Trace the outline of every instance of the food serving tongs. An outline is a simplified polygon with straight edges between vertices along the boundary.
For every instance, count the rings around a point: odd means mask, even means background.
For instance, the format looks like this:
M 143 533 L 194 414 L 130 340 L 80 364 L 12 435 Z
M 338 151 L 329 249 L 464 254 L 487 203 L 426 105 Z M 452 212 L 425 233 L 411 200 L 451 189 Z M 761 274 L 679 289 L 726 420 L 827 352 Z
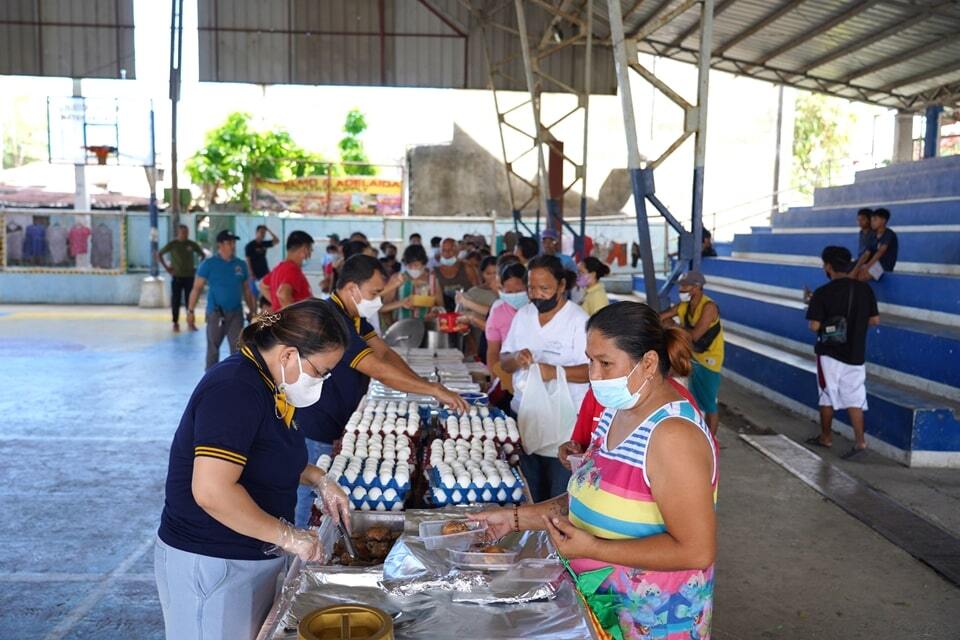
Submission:
M 348 554 L 352 560 L 357 560 L 358 556 L 352 540 L 350 536 L 344 527 L 341 521 L 336 524 L 339 535 L 340 535 L 343 541 Z

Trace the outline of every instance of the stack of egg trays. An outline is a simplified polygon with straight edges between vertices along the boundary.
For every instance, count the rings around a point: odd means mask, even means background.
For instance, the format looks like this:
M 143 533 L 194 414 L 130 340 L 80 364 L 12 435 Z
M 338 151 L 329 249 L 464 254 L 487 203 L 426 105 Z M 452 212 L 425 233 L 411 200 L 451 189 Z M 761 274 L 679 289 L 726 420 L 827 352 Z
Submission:
M 394 476 L 385 486 L 380 480 L 378 475 L 369 483 L 364 482 L 362 474 L 358 474 L 354 482 L 350 483 L 344 474 L 337 481 L 350 498 L 351 503 L 356 510 L 369 511 L 401 511 L 411 488 L 411 479 L 402 485 L 398 484 Z M 367 492 L 376 487 L 382 492 L 393 488 L 397 493 L 397 498 L 393 500 L 386 500 L 382 498 L 373 502 L 366 497 L 357 501 L 353 496 L 353 490 L 358 487 L 362 487 Z
M 517 481 L 513 488 L 506 488 L 502 484 L 497 489 L 488 484 L 478 486 L 471 482 L 466 489 L 458 485 L 453 489 L 447 489 L 442 485 L 439 471 L 433 467 L 427 475 L 429 487 L 425 498 L 428 503 L 438 508 L 449 506 L 482 503 L 496 504 L 503 506 L 510 504 L 522 504 L 526 499 L 524 493 L 524 486 L 520 475 L 516 469 L 510 468 Z M 434 488 L 442 490 L 443 498 L 438 498 Z M 475 498 L 471 501 L 468 496 L 472 492 Z M 454 499 L 454 493 L 459 493 L 459 499 Z M 489 499 L 483 497 L 487 491 Z

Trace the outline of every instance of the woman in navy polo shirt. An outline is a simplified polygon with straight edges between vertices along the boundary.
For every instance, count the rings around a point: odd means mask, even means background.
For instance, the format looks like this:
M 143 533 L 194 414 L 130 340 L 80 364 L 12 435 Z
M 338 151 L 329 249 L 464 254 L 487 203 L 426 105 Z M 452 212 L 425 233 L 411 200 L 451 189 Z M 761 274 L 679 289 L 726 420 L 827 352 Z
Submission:
M 285 558 L 272 556 L 280 549 L 308 561 L 321 560 L 323 553 L 316 532 L 292 526 L 298 484 L 310 485 L 323 500 L 324 510 L 337 520 L 349 518 L 347 497 L 334 482 L 308 461 L 304 437 L 296 423 L 294 410 L 317 402 L 325 379 L 340 360 L 349 339 L 345 322 L 330 306 L 318 300 L 306 300 L 254 321 L 241 335 L 241 351 L 208 370 L 190 398 L 171 446 L 164 508 L 155 549 L 155 572 L 168 640 L 226 638 L 239 640 L 254 637 L 270 609 Z

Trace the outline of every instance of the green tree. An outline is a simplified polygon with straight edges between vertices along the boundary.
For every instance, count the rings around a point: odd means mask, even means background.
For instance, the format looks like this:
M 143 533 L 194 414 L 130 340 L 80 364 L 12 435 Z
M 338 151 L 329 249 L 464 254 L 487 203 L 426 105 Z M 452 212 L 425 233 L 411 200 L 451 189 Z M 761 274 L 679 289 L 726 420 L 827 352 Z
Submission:
M 44 110 L 38 108 L 37 100 L 30 96 L 13 97 L 6 105 L 0 105 L 0 130 L 3 134 L 0 138 L 0 149 L 2 153 L 0 160 L 0 169 L 12 168 L 47 159 L 45 122 L 40 114 L 45 114 Z
M 843 108 L 843 103 L 838 99 L 815 93 L 801 93 L 796 99 L 793 147 L 794 169 L 792 177 L 792 186 L 801 193 L 810 195 L 816 187 L 829 185 L 834 174 L 839 170 L 841 161 L 846 157 L 846 149 L 849 142 L 849 131 L 855 123 L 855 115 Z
M 341 163 L 364 163 L 363 165 L 351 164 L 343 164 L 343 172 L 348 175 L 366 175 L 371 176 L 377 174 L 377 167 L 368 164 L 369 160 L 365 152 L 360 136 L 367 127 L 363 114 L 357 109 L 352 109 L 347 115 L 343 130 L 346 134 L 338 144 Z
M 214 204 L 222 193 L 225 202 L 238 202 L 245 208 L 249 208 L 249 195 L 254 177 L 280 180 L 313 175 L 324 175 L 327 171 L 326 162 L 320 154 L 308 151 L 297 145 L 289 133 L 281 129 L 259 132 L 252 128 L 250 113 L 237 112 L 229 115 L 225 123 L 207 133 L 204 146 L 188 160 L 185 167 L 193 182 L 203 187 L 206 203 Z

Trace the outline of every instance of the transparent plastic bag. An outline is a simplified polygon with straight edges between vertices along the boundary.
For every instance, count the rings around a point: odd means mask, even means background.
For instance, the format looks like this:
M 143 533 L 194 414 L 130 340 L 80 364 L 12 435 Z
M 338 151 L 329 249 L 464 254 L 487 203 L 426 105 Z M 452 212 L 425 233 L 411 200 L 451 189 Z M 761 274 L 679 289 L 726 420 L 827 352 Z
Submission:
M 518 413 L 518 425 L 524 450 L 528 454 L 536 454 L 556 458 L 559 446 L 568 440 L 572 432 L 576 419 L 576 412 L 566 379 L 565 372 L 562 366 L 556 366 L 556 380 L 543 382 L 539 365 L 535 364 L 529 367 L 526 382 Z

